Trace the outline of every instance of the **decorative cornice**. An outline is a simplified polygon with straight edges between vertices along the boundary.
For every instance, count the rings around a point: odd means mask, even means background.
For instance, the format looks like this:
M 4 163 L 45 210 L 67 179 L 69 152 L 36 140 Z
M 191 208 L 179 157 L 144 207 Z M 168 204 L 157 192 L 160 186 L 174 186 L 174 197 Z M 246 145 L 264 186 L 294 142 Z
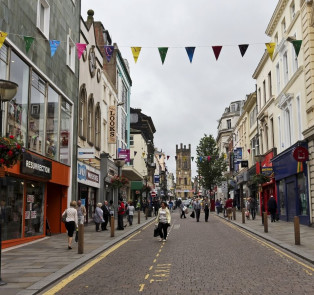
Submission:
M 279 0 L 271 19 L 265 32 L 269 37 L 271 37 L 278 23 L 288 2 L 288 0 Z

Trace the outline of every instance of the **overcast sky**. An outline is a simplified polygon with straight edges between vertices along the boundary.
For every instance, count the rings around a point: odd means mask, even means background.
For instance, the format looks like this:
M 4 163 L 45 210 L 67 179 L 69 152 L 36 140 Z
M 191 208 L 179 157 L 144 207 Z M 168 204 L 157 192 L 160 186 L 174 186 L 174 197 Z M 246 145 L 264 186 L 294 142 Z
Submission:
M 156 147 L 170 157 L 167 163 L 168 171 L 175 173 L 175 160 L 176 144 L 192 145 L 192 156 L 196 157 L 196 148 L 204 134 L 217 136 L 217 122 L 230 102 L 245 99 L 246 95 L 255 91 L 255 81 L 252 76 L 264 52 L 266 43 L 271 41 L 265 32 L 277 4 L 278 0 L 121 0 L 107 1 L 101 0 L 82 0 L 82 17 L 86 21 L 88 9 L 94 9 L 94 21 L 101 21 L 110 34 L 113 42 L 117 43 L 122 54 L 129 62 L 133 85 L 131 91 L 131 107 L 141 109 L 144 114 L 152 117 L 156 130 L 153 141 Z M 163 66 L 157 47 L 170 47 Z M 142 47 L 137 63 L 135 64 L 131 51 L 132 46 Z M 185 48 L 189 46 L 196 47 L 192 64 L 189 60 Z M 223 46 L 217 62 L 211 46 Z M 243 58 L 238 48 L 238 44 L 250 44 Z M 192 176 L 196 176 L 196 166 L 195 161 L 192 165 Z

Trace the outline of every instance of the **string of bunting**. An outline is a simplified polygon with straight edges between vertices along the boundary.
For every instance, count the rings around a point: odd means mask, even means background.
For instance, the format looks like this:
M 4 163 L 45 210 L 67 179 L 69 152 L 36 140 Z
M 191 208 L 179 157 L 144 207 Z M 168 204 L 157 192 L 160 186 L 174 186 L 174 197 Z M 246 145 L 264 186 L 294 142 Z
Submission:
M 24 38 L 26 52 L 28 52 L 35 39 L 34 37 L 15 34 L 11 34 L 14 35 L 20 36 Z M 50 47 L 51 53 L 51 57 L 53 57 L 59 46 L 61 42 L 67 42 L 65 41 L 53 40 L 49 40 Z M 158 47 L 158 51 L 161 59 L 162 64 L 164 64 L 168 51 L 170 47 Z M 114 51 L 114 46 L 104 46 L 106 59 L 109 64 Z M 76 43 L 76 46 L 78 59 L 80 59 L 84 51 L 86 50 L 87 44 L 83 43 Z M 269 55 L 272 61 L 274 51 L 277 44 L 272 42 L 270 43 L 265 43 L 267 51 Z M 131 47 L 132 54 L 134 59 L 135 63 L 137 63 L 140 53 L 143 47 Z M 293 45 L 297 56 L 298 56 L 301 48 L 302 40 L 289 40 Z M 192 63 L 196 47 L 184 47 L 188 56 L 190 63 Z M 223 47 L 222 45 L 218 46 L 211 46 L 216 60 L 218 60 Z M 241 56 L 243 57 L 247 51 L 249 44 L 241 44 L 236 46 L 240 47 L 239 48 Z M 0 49 L 9 33 L 0 31 Z

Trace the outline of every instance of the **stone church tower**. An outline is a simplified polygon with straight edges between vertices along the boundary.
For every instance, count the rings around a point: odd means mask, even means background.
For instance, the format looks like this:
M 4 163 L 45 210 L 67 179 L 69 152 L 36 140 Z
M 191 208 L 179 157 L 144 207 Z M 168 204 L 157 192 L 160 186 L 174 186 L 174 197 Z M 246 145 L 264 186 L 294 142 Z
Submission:
M 190 143 L 188 148 L 186 148 L 186 146 L 181 143 L 179 149 L 177 144 L 176 147 L 176 197 L 184 199 L 191 198 L 193 197 L 193 191 L 191 179 L 191 147 Z

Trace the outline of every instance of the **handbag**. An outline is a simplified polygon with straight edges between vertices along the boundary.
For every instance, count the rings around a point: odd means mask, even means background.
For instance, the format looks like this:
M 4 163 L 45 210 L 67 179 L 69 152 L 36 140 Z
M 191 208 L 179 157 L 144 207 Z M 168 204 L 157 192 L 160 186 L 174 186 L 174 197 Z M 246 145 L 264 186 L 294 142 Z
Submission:
M 195 212 L 193 210 L 192 213 L 191 212 L 190 217 L 195 218 Z
M 66 209 L 63 215 L 62 214 L 61 221 L 64 223 L 66 223 L 67 214 L 67 210 Z
M 160 228 L 156 227 L 154 229 L 154 237 L 160 236 L 159 235 L 159 229 Z

